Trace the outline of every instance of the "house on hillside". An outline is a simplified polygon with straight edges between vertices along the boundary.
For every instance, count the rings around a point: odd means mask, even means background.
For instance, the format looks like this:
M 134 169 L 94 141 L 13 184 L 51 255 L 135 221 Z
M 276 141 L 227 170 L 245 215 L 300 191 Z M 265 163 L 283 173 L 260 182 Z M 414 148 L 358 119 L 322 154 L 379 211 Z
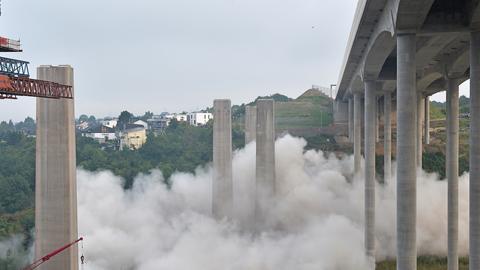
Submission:
M 133 124 L 137 125 L 141 125 L 142 126 L 146 129 L 148 129 L 148 123 L 142 120 L 138 120 L 133 123 Z
M 154 132 L 156 134 L 160 134 L 169 126 L 171 119 L 166 118 L 162 116 L 156 115 L 158 116 L 153 116 L 153 117 L 147 120 L 148 126 L 148 130 L 150 130 Z
M 116 139 L 116 134 L 114 129 L 107 126 L 102 125 L 98 125 L 98 126 L 93 127 L 86 130 L 81 133 L 83 137 L 86 137 L 91 138 L 98 142 L 98 143 L 103 144 L 109 141 L 115 141 Z
M 117 126 L 118 120 L 119 119 L 114 118 L 112 119 L 104 119 L 99 122 L 104 126 L 106 126 L 110 128 L 115 128 Z
M 188 123 L 193 126 L 202 126 L 206 124 L 211 120 L 213 119 L 213 115 L 212 113 L 194 112 L 188 114 Z
M 147 139 L 146 129 L 143 125 L 131 124 L 127 124 L 124 130 L 120 131 L 118 135 L 120 139 L 120 150 L 121 150 L 125 147 L 130 148 L 128 149 L 135 150 L 141 148 L 145 143 Z
M 83 122 L 82 122 L 76 125 L 76 129 L 80 131 L 86 131 L 89 127 L 89 123 L 85 121 Z
M 164 118 L 172 120 L 172 119 L 176 119 L 179 122 L 187 122 L 188 118 L 187 114 L 168 114 L 170 115 L 165 115 Z

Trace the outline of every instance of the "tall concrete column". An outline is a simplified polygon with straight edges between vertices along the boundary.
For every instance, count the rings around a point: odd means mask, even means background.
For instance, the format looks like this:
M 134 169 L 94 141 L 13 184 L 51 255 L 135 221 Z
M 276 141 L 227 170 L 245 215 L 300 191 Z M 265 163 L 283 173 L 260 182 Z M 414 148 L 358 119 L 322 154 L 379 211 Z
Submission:
M 53 99 L 37 98 L 36 105 L 37 130 L 36 135 L 36 175 L 35 208 L 35 258 L 38 259 L 55 250 L 71 242 L 75 241 L 78 237 L 77 211 L 76 163 L 74 101 L 66 99 Z M 74 82 L 73 68 L 69 66 L 41 66 L 37 68 L 37 79 L 50 81 L 73 86 Z M 73 246 L 48 261 L 38 268 L 44 270 L 78 270 L 78 247 Z
M 448 270 L 458 270 L 458 193 L 459 143 L 459 81 L 455 79 L 449 79 L 448 82 L 447 96 L 446 100 L 447 104 L 447 121 L 446 170 L 446 174 L 448 181 Z
M 470 251 L 469 270 L 475 270 L 480 269 L 480 31 L 471 32 L 470 55 L 470 112 L 471 116 L 470 123 L 470 139 L 469 143 L 470 153 L 470 170 L 469 213 L 470 217 L 469 222 L 469 241 Z
M 256 107 L 254 106 L 247 105 L 245 108 L 245 144 L 247 144 L 253 141 L 255 141 L 256 135 L 256 116 L 257 110 L 256 112 Z
M 365 153 L 365 211 L 365 248 L 367 256 L 374 262 L 375 250 L 375 146 L 376 140 L 375 135 L 376 131 L 377 105 L 376 95 L 378 84 L 376 81 L 366 81 L 365 85 Z
M 361 109 L 361 130 L 362 130 L 360 134 L 361 138 L 361 145 L 362 149 L 361 151 L 363 154 L 364 156 L 364 150 L 365 152 L 364 145 L 364 138 L 363 138 L 365 126 L 364 116 L 365 114 L 365 101 L 363 97 L 362 96 Z M 362 164 L 361 166 L 363 166 Z
M 353 143 L 354 139 L 354 103 L 353 98 L 349 98 L 348 101 L 349 118 L 348 119 L 348 128 L 349 142 L 352 143 Z
M 379 142 L 380 140 L 380 118 L 381 114 L 380 110 L 380 106 L 378 104 L 379 102 L 376 98 L 376 102 L 375 121 L 375 142 Z
M 392 103 L 391 105 L 392 100 L 390 91 L 386 91 L 384 97 L 384 182 L 386 183 L 390 182 L 391 178 L 391 109 Z
M 361 127 L 362 117 L 363 117 L 361 113 L 361 94 L 359 93 L 354 93 L 354 173 L 356 174 L 360 172 L 361 166 L 361 131 L 362 131 Z
M 416 115 L 415 110 L 412 110 L 412 104 L 416 104 L 417 95 L 416 90 L 416 63 L 415 59 L 416 49 L 416 34 L 409 34 L 401 33 L 397 35 L 397 147 L 397 220 L 397 269 L 406 270 L 416 270 L 416 264 L 417 255 L 416 244 L 416 141 Z
M 424 128 L 425 126 L 424 135 L 424 141 L 425 145 L 431 144 L 430 143 L 430 105 L 429 96 L 426 96 L 424 100 L 425 100 L 424 109 Z
M 214 101 L 214 116 L 213 133 L 213 171 L 212 194 L 212 212 L 214 217 L 218 219 L 231 218 L 233 213 L 233 194 L 232 171 L 232 140 L 231 117 L 231 101 L 227 99 L 218 99 Z
M 270 99 L 261 99 L 257 101 L 257 117 L 256 140 L 256 198 L 255 217 L 257 224 L 263 221 L 275 195 L 275 128 L 274 105 L 274 100 Z
M 417 97 L 417 115 L 416 119 L 417 127 L 416 129 L 417 133 L 417 159 L 416 157 L 417 162 L 417 166 L 418 168 L 422 168 L 423 145 L 423 134 L 424 126 L 423 128 L 424 112 L 424 100 L 423 96 L 420 92 Z
M 212 212 L 214 217 L 218 219 L 228 218 L 232 217 L 233 209 L 233 194 L 232 171 L 232 121 L 231 102 L 227 99 L 217 99 L 213 101 L 213 171 L 212 194 Z

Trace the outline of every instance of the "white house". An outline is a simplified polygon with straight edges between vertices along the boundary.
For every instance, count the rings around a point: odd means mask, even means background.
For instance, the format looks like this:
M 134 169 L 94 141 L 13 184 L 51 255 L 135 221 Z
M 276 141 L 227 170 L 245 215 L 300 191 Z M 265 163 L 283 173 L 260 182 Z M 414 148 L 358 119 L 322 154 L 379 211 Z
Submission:
M 179 122 L 187 122 L 188 118 L 188 115 L 186 114 L 167 114 L 169 115 L 165 115 L 164 118 L 169 119 L 175 119 Z
M 213 120 L 213 114 L 209 113 L 198 112 L 188 113 L 188 123 L 193 126 L 201 126 L 207 124 L 212 118 Z
M 147 120 L 148 124 L 148 129 L 158 133 L 164 130 L 169 126 L 171 119 L 159 117 L 152 117 L 152 118 Z
M 88 129 L 89 127 L 89 123 L 87 122 L 81 122 L 81 123 L 76 125 L 76 128 L 81 131 L 84 131 Z
M 104 126 L 111 128 L 115 128 L 117 126 L 118 120 L 119 119 L 103 119 L 105 120 L 101 120 L 100 123 Z
M 115 131 L 114 129 L 106 126 L 101 125 L 87 130 L 88 131 L 82 132 L 82 136 L 94 139 L 97 142 L 102 144 L 108 142 L 106 141 L 111 141 L 116 140 L 116 136 Z
M 142 120 L 138 120 L 133 123 L 133 124 L 137 125 L 141 125 L 142 126 L 146 129 L 148 129 L 148 123 Z

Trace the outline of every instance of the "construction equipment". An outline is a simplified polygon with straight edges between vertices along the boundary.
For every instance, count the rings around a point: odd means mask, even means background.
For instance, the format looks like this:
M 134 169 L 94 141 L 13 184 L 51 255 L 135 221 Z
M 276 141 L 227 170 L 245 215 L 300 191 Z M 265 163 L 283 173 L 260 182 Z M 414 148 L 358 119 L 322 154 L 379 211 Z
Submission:
M 34 80 L 27 77 L 11 77 L 4 75 L 0 75 L 0 99 L 16 99 L 16 96 L 28 96 L 50 98 L 58 99 L 61 98 L 72 99 L 73 97 L 72 88 L 73 87 L 47 81 L 39 80 Z
M 53 257 L 57 255 L 67 249 L 83 240 L 83 237 L 81 237 L 75 241 L 64 246 L 54 251 L 39 259 L 35 261 L 30 265 L 22 269 L 25 270 L 31 270 L 35 269 L 45 262 L 49 260 Z
M 29 71 L 28 66 L 29 62 L 20 60 L 7 58 L 3 57 L 0 57 L 0 72 L 9 76 L 28 77 L 29 77 Z
M 36 97 L 60 99 L 60 98 L 71 99 L 73 98 L 73 91 L 71 86 L 46 81 L 30 79 L 28 66 L 29 62 L 10 58 L 0 57 L 0 100 L 5 99 L 17 99 L 17 96 L 31 96 Z M 0 36 L 0 52 L 22 52 L 20 40 L 15 40 L 3 37 Z M 0 10 L 1 8 L 1 0 L 0 1 Z

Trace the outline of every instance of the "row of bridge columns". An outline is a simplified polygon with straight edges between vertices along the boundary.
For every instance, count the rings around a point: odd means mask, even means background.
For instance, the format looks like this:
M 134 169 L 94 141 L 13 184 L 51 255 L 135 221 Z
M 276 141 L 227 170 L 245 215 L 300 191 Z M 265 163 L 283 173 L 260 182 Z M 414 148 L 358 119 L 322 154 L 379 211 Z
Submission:
M 255 204 L 251 214 L 247 215 L 254 220 L 248 220 L 251 226 L 257 229 L 265 222 L 266 215 L 272 205 L 272 201 L 275 195 L 275 127 L 274 100 L 270 99 L 259 99 L 256 106 L 246 106 L 245 119 L 245 140 L 246 144 L 256 141 L 256 178 L 254 190 Z M 234 195 L 232 168 L 232 140 L 231 105 L 231 101 L 227 99 L 219 99 L 214 101 L 213 150 L 213 171 L 212 194 L 212 210 L 213 216 L 217 219 L 221 219 L 225 218 L 230 219 L 234 217 Z M 238 196 L 248 196 L 252 194 L 235 194 Z
M 396 102 L 397 118 L 396 177 L 397 205 L 396 218 L 397 240 L 397 269 L 408 270 L 416 270 L 416 222 L 417 206 L 416 199 L 417 169 L 422 167 L 422 154 L 423 144 L 430 144 L 430 118 L 429 97 L 422 96 L 416 88 L 416 33 L 402 33 L 397 35 L 397 81 Z M 375 250 L 375 152 L 377 112 L 377 94 L 382 92 L 384 109 L 384 182 L 390 182 L 392 167 L 391 162 L 392 121 L 391 117 L 392 105 L 392 93 L 381 89 L 382 84 L 374 80 L 364 80 L 364 89 L 352 90 L 352 96 L 349 101 L 349 139 L 354 145 L 354 171 L 357 176 L 361 171 L 361 161 L 362 126 L 364 130 L 364 141 L 365 215 L 365 252 L 374 262 Z M 470 51 L 470 97 L 471 101 L 470 114 L 470 222 L 469 227 L 470 269 L 480 269 L 480 32 L 472 32 Z M 446 74 L 447 88 L 447 134 L 446 157 L 446 173 L 448 184 L 448 270 L 458 270 L 458 208 L 459 106 L 459 85 L 462 79 Z

